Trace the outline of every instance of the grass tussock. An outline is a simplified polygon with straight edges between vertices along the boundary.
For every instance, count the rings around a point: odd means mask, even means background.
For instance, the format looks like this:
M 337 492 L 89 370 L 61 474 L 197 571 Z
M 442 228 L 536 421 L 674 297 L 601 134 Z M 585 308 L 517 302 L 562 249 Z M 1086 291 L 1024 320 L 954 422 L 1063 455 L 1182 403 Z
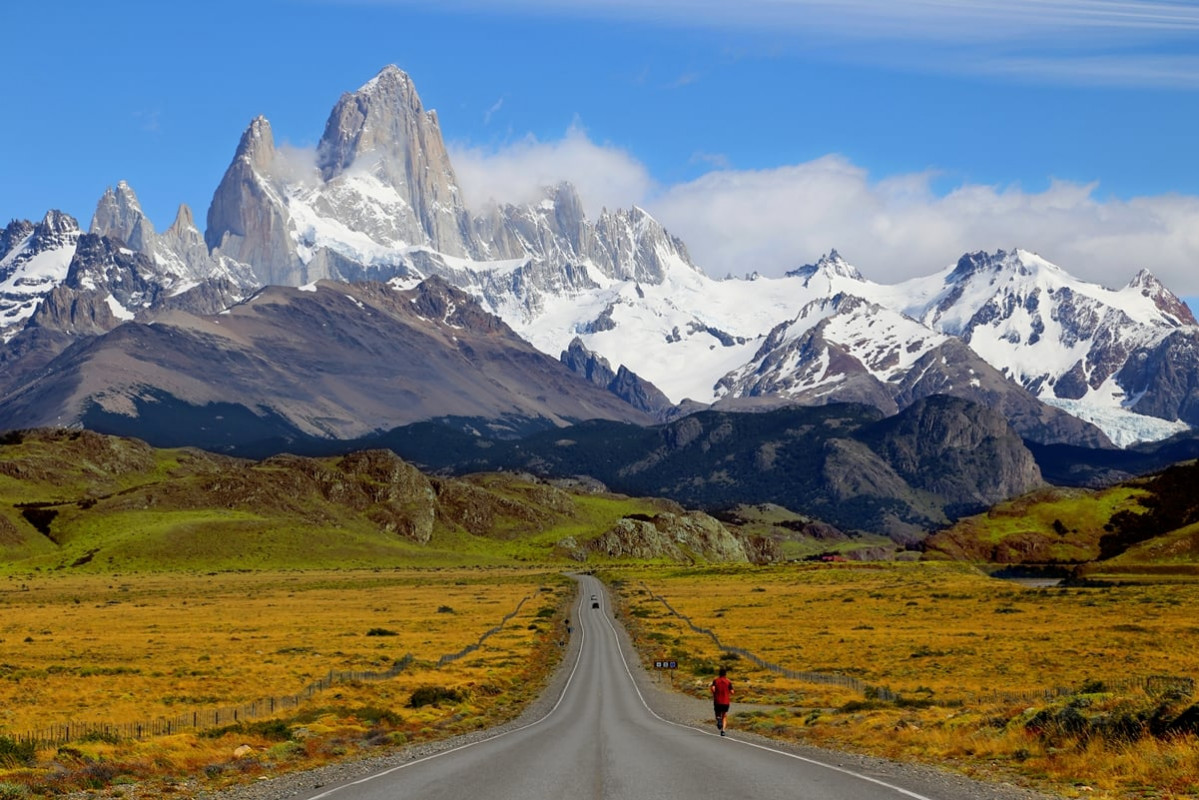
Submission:
M 1058 589 L 1029 589 L 985 577 L 958 564 L 831 564 L 772 568 L 626 569 L 608 574 L 619 590 L 621 613 L 645 659 L 678 658 L 678 684 L 702 697 L 715 667 L 727 665 L 736 684 L 735 724 L 765 735 L 952 767 L 980 779 L 1019 782 L 1065 795 L 1112 799 L 1199 797 L 1199 701 L 1191 678 L 1199 676 L 1199 654 L 1193 646 L 1199 586 L 1187 583 Z M 788 678 L 721 649 L 667 610 L 656 594 L 697 626 L 714 631 L 724 646 L 742 648 L 770 663 L 798 671 L 851 676 L 886 694 Z

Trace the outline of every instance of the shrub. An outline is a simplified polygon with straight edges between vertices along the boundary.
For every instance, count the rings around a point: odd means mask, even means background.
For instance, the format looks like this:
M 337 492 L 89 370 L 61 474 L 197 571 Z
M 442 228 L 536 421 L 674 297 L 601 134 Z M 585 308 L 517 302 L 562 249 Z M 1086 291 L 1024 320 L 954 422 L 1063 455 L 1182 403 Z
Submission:
M 453 607 L 446 605 L 442 605 L 437 608 L 437 613 L 442 613 L 451 614 L 455 613 Z
M 379 627 L 375 627 L 367 630 L 366 636 L 397 636 L 398 634 L 396 631 Z
M 28 787 L 23 785 L 9 782 L 0 782 L 0 800 L 23 800 L 28 797 L 29 793 Z
M 248 735 L 255 735 L 271 741 L 286 741 L 292 738 L 293 734 L 292 728 L 285 721 L 276 719 L 251 722 L 241 722 L 230 725 L 200 731 L 198 735 L 204 738 L 217 739 L 229 733 L 236 733 Z
M 31 742 L 19 742 L 7 736 L 0 735 L 0 766 L 21 766 L 32 765 L 36 757 L 36 746 Z
M 394 728 L 402 725 L 403 721 L 400 715 L 389 709 L 385 709 L 372 706 L 364 706 L 357 709 L 354 713 L 361 720 L 375 726 L 385 724 Z
M 409 701 L 408 706 L 415 709 L 428 705 L 434 705 L 443 701 L 458 703 L 466 699 L 465 693 L 459 690 L 445 687 L 426 686 L 415 689 Z
M 88 764 L 79 770 L 76 776 L 78 783 L 86 788 L 99 789 L 107 787 L 119 773 L 118 767 L 110 762 L 96 762 Z

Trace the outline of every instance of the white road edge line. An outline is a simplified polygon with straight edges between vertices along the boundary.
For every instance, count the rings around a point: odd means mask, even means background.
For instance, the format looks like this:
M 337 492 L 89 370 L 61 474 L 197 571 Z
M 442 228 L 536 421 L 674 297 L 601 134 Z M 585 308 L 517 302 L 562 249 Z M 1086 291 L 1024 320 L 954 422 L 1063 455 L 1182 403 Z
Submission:
M 535 726 L 543 722 L 556 712 L 563 700 L 574 678 L 580 663 L 586 634 L 582 625 L 578 626 L 580 637 L 576 658 L 560 695 L 552 707 L 540 718 L 522 726 L 482 739 L 455 747 L 374 773 L 365 777 L 337 786 L 319 794 L 308 797 L 307 800 L 321 800 L 343 790 L 366 783 L 391 774 L 397 771 L 480 745 Z M 579 594 L 579 608 L 581 611 L 584 600 L 582 593 Z
M 727 740 L 741 745 L 755 748 L 841 773 L 888 789 L 915 800 L 934 800 L 926 796 L 852 770 L 763 745 L 726 736 Z M 619 636 L 612 621 L 604 616 L 616 645 L 627 674 L 639 699 L 650 714 L 664 723 L 710 736 L 717 736 L 707 730 L 665 719 L 656 713 L 649 705 L 636 682 L 620 642 Z

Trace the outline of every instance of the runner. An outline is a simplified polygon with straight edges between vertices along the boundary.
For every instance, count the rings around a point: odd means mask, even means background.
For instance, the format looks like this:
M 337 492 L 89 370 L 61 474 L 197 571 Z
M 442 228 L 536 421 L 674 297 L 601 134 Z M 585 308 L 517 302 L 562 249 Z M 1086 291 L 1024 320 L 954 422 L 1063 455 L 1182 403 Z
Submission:
M 722 666 L 719 670 L 718 677 L 714 679 L 710 686 L 710 690 L 713 700 L 716 723 L 721 736 L 725 736 L 726 719 L 731 703 L 731 697 L 733 693 L 733 684 L 726 676 L 728 670 Z

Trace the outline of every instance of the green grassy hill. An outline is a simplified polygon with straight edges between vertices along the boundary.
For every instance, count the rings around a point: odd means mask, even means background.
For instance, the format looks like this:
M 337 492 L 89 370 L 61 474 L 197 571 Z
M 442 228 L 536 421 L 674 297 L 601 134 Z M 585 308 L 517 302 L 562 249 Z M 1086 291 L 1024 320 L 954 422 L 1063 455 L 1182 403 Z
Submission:
M 38 431 L 7 433 L 0 442 L 0 569 L 8 572 L 40 570 L 109 571 L 258 569 L 549 562 L 566 558 L 554 548 L 566 536 L 583 541 L 598 536 L 629 515 L 651 516 L 678 507 L 671 503 L 559 488 L 524 475 L 500 474 L 451 479 L 430 478 L 386 450 L 321 459 L 280 456 L 256 463 L 189 449 L 156 450 L 139 441 L 79 431 Z
M 1191 462 L 1170 467 L 1161 472 L 1100 490 L 1052 489 L 1037 491 L 993 507 L 985 513 L 959 520 L 956 524 L 929 537 L 925 543 L 926 557 L 1004 564 L 1053 564 L 1086 565 L 1079 574 L 1096 575 L 1107 572 L 1199 571 L 1199 495 L 1193 490 L 1199 480 L 1199 463 Z

